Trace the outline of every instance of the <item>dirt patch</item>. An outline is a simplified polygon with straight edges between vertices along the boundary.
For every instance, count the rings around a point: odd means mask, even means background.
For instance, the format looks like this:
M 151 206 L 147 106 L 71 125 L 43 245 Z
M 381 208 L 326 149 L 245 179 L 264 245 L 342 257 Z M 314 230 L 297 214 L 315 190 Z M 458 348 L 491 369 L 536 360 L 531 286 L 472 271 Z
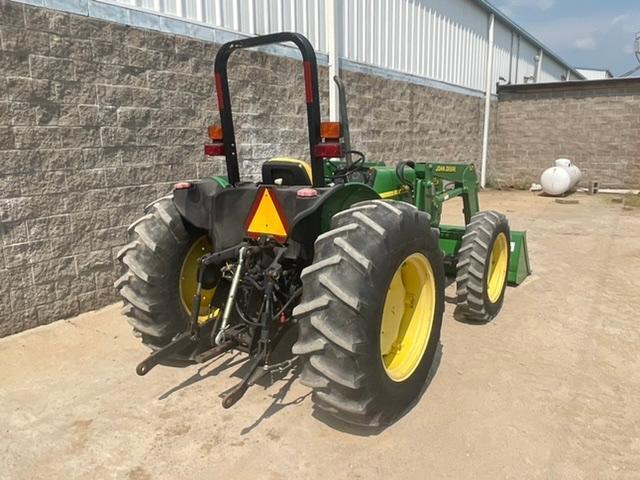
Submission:
M 360 431 L 313 414 L 307 388 L 287 377 L 252 389 L 238 405 L 227 411 L 220 406 L 220 394 L 238 382 L 238 359 L 227 355 L 211 365 L 181 369 L 159 367 L 142 379 L 135 374 L 135 366 L 146 354 L 116 306 L 89 314 L 0 340 L 0 416 L 1 421 L 0 452 L 5 477 L 15 479 L 127 478 L 131 479 L 212 478 L 426 478 L 636 478 L 640 468 L 640 367 L 640 322 L 636 319 L 640 306 L 640 209 L 627 210 L 598 196 L 577 195 L 579 205 L 562 205 L 528 192 L 489 192 L 481 195 L 482 208 L 506 212 L 514 229 L 527 230 L 533 274 L 521 287 L 508 289 L 502 314 L 489 325 L 469 325 L 453 319 L 453 305 L 447 305 L 442 336 L 442 354 L 430 385 L 415 407 L 390 428 L 374 432 Z M 461 217 L 461 203 L 448 203 L 444 223 L 453 223 Z

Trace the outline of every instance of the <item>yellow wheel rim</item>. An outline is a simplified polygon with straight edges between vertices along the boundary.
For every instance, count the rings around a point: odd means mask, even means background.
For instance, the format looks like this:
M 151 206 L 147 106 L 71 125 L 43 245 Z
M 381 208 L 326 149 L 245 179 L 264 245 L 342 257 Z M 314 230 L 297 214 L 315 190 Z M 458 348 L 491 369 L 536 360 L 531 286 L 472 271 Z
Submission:
M 401 382 L 410 377 L 418 367 L 425 353 L 433 325 L 435 313 L 436 292 L 435 277 L 430 263 L 424 255 L 416 253 L 406 258 L 398 268 L 392 279 L 387 293 L 383 310 L 380 335 L 380 350 L 385 371 L 392 381 Z
M 492 248 L 489 266 L 489 271 L 487 277 L 487 291 L 489 299 L 492 303 L 496 303 L 499 299 L 506 281 L 508 264 L 508 243 L 505 233 L 500 233 L 495 240 Z
M 207 253 L 213 252 L 213 248 L 207 236 L 203 235 L 194 242 L 188 251 L 183 262 L 180 273 L 179 286 L 180 299 L 183 307 L 189 316 L 191 315 L 192 301 L 197 289 L 197 264 L 198 258 Z M 199 323 L 203 323 L 207 321 L 209 316 L 209 306 L 215 292 L 215 288 L 206 290 L 202 288 L 202 300 L 198 319 Z

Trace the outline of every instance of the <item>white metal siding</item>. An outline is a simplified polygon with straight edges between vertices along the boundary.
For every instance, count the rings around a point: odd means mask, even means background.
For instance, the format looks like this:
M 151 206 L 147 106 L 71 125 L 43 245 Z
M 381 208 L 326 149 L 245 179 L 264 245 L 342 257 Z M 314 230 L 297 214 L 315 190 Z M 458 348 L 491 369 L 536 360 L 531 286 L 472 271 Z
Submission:
M 567 79 L 568 70 L 566 66 L 564 66 L 553 60 L 548 58 L 544 59 L 542 67 L 542 73 L 541 77 L 540 82 L 556 82 L 558 78 L 563 79 Z
M 486 62 L 487 36 L 487 15 L 470 0 L 445 1 L 441 0 L 344 0 L 341 4 L 342 11 L 341 20 L 342 43 L 341 56 L 353 61 L 434 79 L 445 82 L 478 90 L 484 89 L 484 70 Z
M 513 83 L 521 83 L 532 82 L 535 77 L 536 65 L 535 57 L 539 54 L 539 49 L 523 38 L 520 39 L 520 50 L 519 54 L 517 78 L 514 79 Z
M 339 32 L 339 49 L 341 57 L 351 61 L 432 79 L 480 91 L 485 89 L 486 65 L 488 38 L 488 12 L 473 0 L 337 0 L 337 28 Z M 327 53 L 325 34 L 325 0 L 114 0 L 119 3 L 180 17 L 248 35 L 262 34 L 283 31 L 295 31 L 306 35 L 319 52 Z M 539 48 L 512 31 L 511 25 L 496 20 L 493 90 L 501 78 L 508 82 L 523 83 L 526 77 L 535 78 L 536 66 L 535 58 L 539 53 Z M 566 76 L 568 68 L 549 58 L 544 57 L 540 81 L 559 81 Z
M 510 29 L 508 29 L 506 25 L 496 22 L 495 31 L 495 37 L 494 68 L 492 85 L 495 85 L 500 82 L 504 83 L 508 83 L 509 79 L 509 75 L 510 61 L 512 53 L 512 34 Z

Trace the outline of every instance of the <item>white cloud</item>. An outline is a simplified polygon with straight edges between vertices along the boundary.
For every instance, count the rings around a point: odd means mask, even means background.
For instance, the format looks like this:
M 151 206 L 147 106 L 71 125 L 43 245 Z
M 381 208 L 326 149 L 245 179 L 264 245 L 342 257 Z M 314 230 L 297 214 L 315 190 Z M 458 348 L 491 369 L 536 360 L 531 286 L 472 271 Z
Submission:
M 629 15 L 627 14 L 623 14 L 613 18 L 610 23 L 611 26 L 614 26 L 619 24 L 623 22 L 629 18 Z
M 632 51 L 635 34 L 640 28 L 640 12 L 634 11 L 629 11 L 625 14 L 618 13 L 607 15 L 585 12 L 570 17 L 552 16 L 547 19 L 528 24 L 528 30 L 544 43 L 579 66 L 590 66 L 607 67 L 618 73 L 629 70 L 638 63 Z
M 574 45 L 577 49 L 584 50 L 594 50 L 596 47 L 596 42 L 594 38 L 589 36 L 586 37 L 578 38 L 574 41 Z
M 589 14 L 565 18 L 552 18 L 530 26 L 531 30 L 542 42 L 552 45 L 571 45 L 576 48 L 585 49 L 590 49 L 594 43 L 600 45 L 600 40 L 606 37 L 626 37 L 631 46 L 633 43 L 633 32 L 640 30 L 640 14 L 626 14 L 608 18 L 601 15 Z

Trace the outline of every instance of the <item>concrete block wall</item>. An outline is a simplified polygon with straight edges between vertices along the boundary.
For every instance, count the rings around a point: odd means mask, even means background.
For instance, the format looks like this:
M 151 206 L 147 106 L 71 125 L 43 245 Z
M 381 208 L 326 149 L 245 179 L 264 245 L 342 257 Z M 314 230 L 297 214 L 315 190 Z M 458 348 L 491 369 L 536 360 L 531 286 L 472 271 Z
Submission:
M 126 227 L 140 215 L 145 204 L 167 193 L 175 181 L 224 173 L 223 165 L 202 155 L 207 125 L 218 122 L 212 76 L 216 45 L 196 40 L 7 1 L 0 3 L 0 337 L 118 301 L 112 284 L 120 272 L 113 257 L 126 240 Z M 480 158 L 483 104 L 482 99 L 361 73 L 344 72 L 349 92 L 354 146 L 367 152 L 370 158 L 391 161 L 422 158 L 474 163 Z M 278 154 L 303 158 L 307 149 L 304 91 L 299 61 L 257 52 L 235 53 L 230 66 L 242 173 L 255 178 L 262 161 Z M 328 73 L 324 67 L 321 72 L 322 98 L 327 99 Z M 325 101 L 322 115 L 328 115 Z
M 588 82 L 576 82 L 500 87 L 495 140 L 495 156 L 491 166 L 491 176 L 494 182 L 504 186 L 529 187 L 532 182 L 539 182 L 540 174 L 547 168 L 553 165 L 555 159 L 563 157 L 571 159 L 583 172 L 583 185 L 590 181 L 599 181 L 603 187 L 636 189 L 640 187 L 640 91 L 640 78 L 631 79 Z

